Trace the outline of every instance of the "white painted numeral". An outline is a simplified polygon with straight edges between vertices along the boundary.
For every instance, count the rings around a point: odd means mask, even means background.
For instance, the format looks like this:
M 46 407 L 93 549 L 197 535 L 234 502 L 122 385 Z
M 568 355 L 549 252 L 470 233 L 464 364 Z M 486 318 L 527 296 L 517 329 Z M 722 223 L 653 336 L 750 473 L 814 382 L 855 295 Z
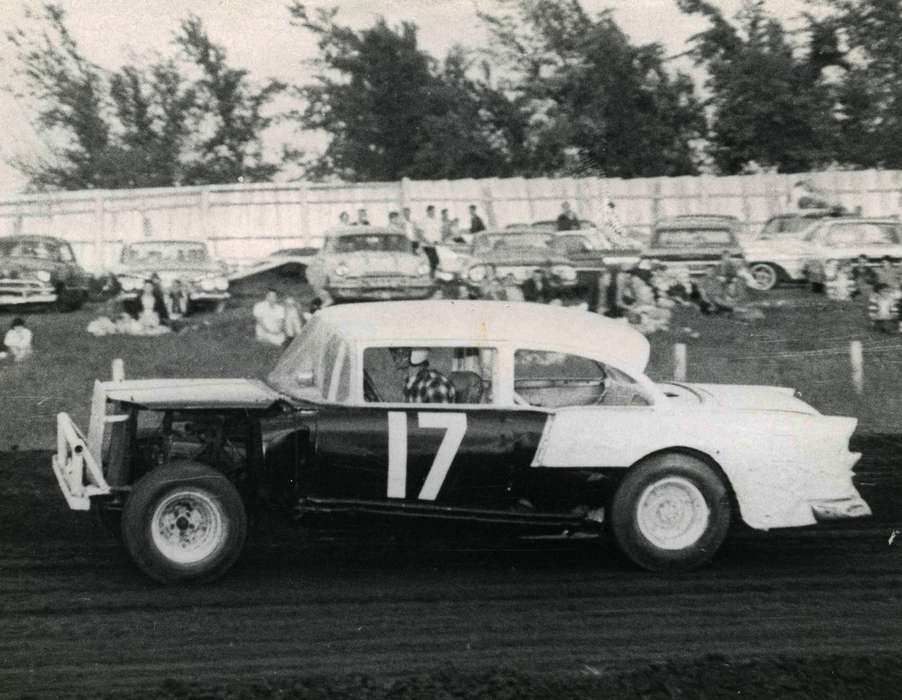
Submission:
M 466 413 L 433 412 L 419 412 L 418 417 L 419 428 L 442 429 L 446 431 L 423 485 L 418 496 L 419 500 L 435 501 L 437 497 L 466 432 Z M 407 413 L 403 412 L 388 412 L 389 459 L 388 457 L 388 483 L 387 494 L 389 498 L 406 498 L 406 492 L 408 449 Z

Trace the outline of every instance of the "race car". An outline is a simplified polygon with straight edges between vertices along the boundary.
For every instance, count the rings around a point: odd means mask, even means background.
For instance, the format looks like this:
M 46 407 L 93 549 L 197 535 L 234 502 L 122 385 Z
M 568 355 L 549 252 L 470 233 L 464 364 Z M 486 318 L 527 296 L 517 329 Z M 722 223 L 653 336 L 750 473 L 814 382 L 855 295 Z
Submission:
M 650 347 L 643 335 L 616 321 L 574 309 L 520 302 L 430 300 L 333 306 L 318 312 L 284 353 L 265 382 L 247 379 L 147 379 L 96 383 L 87 439 L 64 412 L 58 416 L 58 448 L 51 465 L 71 509 L 98 511 L 121 535 L 128 553 L 144 572 L 162 582 L 211 580 L 225 573 L 243 551 L 249 511 L 289 512 L 311 527 L 395 527 L 420 532 L 436 522 L 545 536 L 608 535 L 640 567 L 664 572 L 702 566 L 715 556 L 734 522 L 765 530 L 869 515 L 869 508 L 852 483 L 852 468 L 860 456 L 847 450 L 857 419 L 822 415 L 788 388 L 655 382 L 644 374 Z

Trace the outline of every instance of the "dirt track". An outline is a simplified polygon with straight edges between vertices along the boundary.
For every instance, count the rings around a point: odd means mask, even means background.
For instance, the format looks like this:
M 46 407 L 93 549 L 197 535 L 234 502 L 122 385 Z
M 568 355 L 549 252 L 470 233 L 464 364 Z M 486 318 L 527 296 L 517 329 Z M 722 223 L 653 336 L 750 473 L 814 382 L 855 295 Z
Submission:
M 452 667 L 468 671 L 500 667 L 580 676 L 656 661 L 719 653 L 738 660 L 782 653 L 793 656 L 897 654 L 902 646 L 902 537 L 888 545 L 893 526 L 902 529 L 902 477 L 896 467 L 897 444 L 858 444 L 869 456 L 859 468 L 859 487 L 875 508 L 876 519 L 850 527 L 735 536 L 711 568 L 669 580 L 629 569 L 606 549 L 584 543 L 520 543 L 505 547 L 455 546 L 447 541 L 413 553 L 389 542 L 363 544 L 319 538 L 271 542 L 258 535 L 237 568 L 220 583 L 201 588 L 162 588 L 146 580 L 89 516 L 67 512 L 47 466 L 46 453 L 0 456 L 0 692 L 14 695 L 87 693 L 153 686 L 166 679 L 216 682 L 322 674 L 364 673 L 380 678 Z

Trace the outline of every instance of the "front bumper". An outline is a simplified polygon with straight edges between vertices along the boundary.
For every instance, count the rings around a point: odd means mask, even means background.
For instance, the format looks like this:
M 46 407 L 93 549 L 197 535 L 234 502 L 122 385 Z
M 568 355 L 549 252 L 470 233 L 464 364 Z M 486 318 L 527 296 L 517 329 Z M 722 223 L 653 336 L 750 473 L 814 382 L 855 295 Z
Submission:
M 431 279 L 425 282 L 410 283 L 400 280 L 381 280 L 377 283 L 365 282 L 339 285 L 333 284 L 328 285 L 326 289 L 333 299 L 342 301 L 363 300 L 388 300 L 427 299 L 436 292 L 436 283 Z
M 859 495 L 833 499 L 817 499 L 809 502 L 813 515 L 818 522 L 824 522 L 867 517 L 872 514 L 870 507 Z
M 0 306 L 35 304 L 54 303 L 58 300 L 58 295 L 53 286 L 36 280 L 16 279 L 0 279 Z
M 188 298 L 190 302 L 222 301 L 231 298 L 230 292 L 212 292 L 198 291 L 188 293 Z M 122 291 L 117 298 L 120 301 L 131 301 L 138 298 L 139 291 Z

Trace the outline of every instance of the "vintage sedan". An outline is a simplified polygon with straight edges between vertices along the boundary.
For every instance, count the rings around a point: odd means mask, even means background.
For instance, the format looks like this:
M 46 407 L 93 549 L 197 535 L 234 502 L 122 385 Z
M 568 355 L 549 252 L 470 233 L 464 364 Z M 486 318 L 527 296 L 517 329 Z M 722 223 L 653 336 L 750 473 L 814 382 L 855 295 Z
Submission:
M 877 267 L 884 258 L 889 258 L 895 265 L 902 261 L 902 223 L 896 219 L 868 218 L 841 218 L 824 220 L 809 230 L 803 241 L 806 248 L 804 252 L 803 274 L 805 279 L 814 285 L 821 284 L 825 281 L 826 271 L 843 263 L 853 263 L 863 255 L 870 266 Z
M 57 307 L 63 310 L 74 310 L 80 308 L 88 298 L 90 286 L 90 277 L 78 264 L 71 247 L 67 241 L 47 236 L 25 235 L 0 238 L 0 307 Z
M 644 375 L 650 344 L 641 334 L 614 320 L 572 309 L 539 304 L 444 300 L 341 305 L 318 312 L 282 356 L 265 382 L 247 379 L 146 379 L 96 383 L 87 439 L 64 412 L 58 416 L 58 447 L 51 464 L 67 503 L 74 510 L 95 510 L 120 530 L 127 551 L 144 572 L 162 582 L 212 579 L 224 573 L 239 557 L 245 540 L 248 512 L 290 513 L 311 527 L 364 527 L 371 533 L 394 526 L 417 535 L 443 522 L 456 533 L 471 524 L 488 531 L 564 537 L 608 534 L 635 564 L 650 570 L 683 570 L 708 563 L 737 522 L 762 531 L 870 515 L 852 481 L 852 469 L 860 456 L 847 450 L 857 419 L 822 415 L 789 388 L 659 382 Z
M 473 293 L 477 293 L 488 276 L 493 274 L 500 280 L 510 277 L 520 285 L 537 270 L 543 271 L 551 289 L 557 294 L 571 293 L 577 285 L 577 270 L 565 251 L 555 245 L 556 233 L 527 227 L 484 231 L 475 236 L 461 276 L 463 282 L 468 285 Z
M 123 301 L 130 301 L 137 298 L 145 280 L 155 275 L 159 276 L 163 292 L 170 289 L 175 280 L 179 280 L 188 294 L 189 311 L 204 306 L 211 306 L 220 311 L 230 297 L 226 266 L 212 258 L 205 242 L 174 240 L 153 240 L 126 244 L 122 249 L 120 263 L 115 272 L 116 281 L 120 289 L 119 299 Z
M 323 245 L 307 266 L 306 279 L 318 295 L 326 295 L 337 302 L 376 300 L 426 299 L 436 292 L 436 283 L 432 277 L 428 259 L 401 231 L 389 228 L 352 226 L 346 228 L 334 229 L 326 233 Z
M 742 261 L 743 253 L 739 241 L 740 223 L 735 218 L 716 215 L 696 215 L 694 216 L 681 216 L 660 220 L 655 224 L 649 244 L 641 256 L 644 260 L 662 262 L 672 269 L 688 269 L 690 276 L 697 277 L 705 275 L 721 258 L 725 250 L 734 258 Z

